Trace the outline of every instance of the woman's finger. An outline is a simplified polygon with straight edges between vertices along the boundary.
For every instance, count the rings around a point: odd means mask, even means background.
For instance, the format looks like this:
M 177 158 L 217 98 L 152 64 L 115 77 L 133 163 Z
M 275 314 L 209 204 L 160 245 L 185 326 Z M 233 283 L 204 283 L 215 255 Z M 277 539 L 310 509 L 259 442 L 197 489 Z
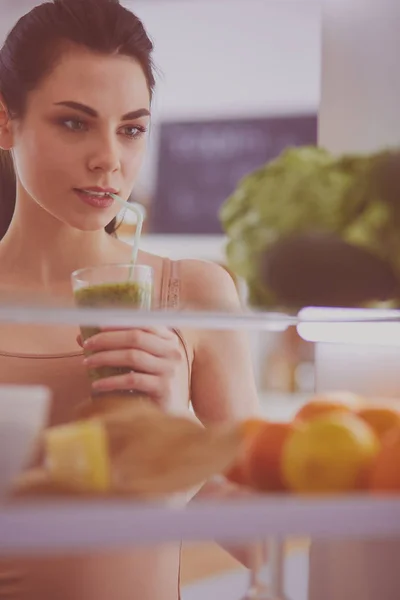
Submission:
M 93 390 L 100 391 L 133 390 L 148 395 L 153 398 L 156 399 L 162 396 L 164 391 L 160 377 L 153 375 L 142 373 L 131 372 L 123 375 L 120 375 L 98 380 L 92 383 Z
M 165 327 L 148 327 L 138 328 L 116 327 L 102 327 L 101 332 L 126 331 L 133 331 L 133 330 L 146 332 L 166 339 L 171 339 L 176 335 L 173 329 Z
M 167 361 L 161 358 L 142 350 L 134 349 L 129 349 L 117 350 L 97 352 L 88 357 L 84 360 L 84 364 L 89 368 L 110 367 L 123 367 L 149 374 L 160 375 L 168 373 L 172 365 L 171 361 Z
M 180 359 L 180 349 L 178 337 L 171 332 L 168 337 L 163 337 L 147 331 L 136 329 L 130 329 L 128 330 L 110 331 L 97 334 L 88 339 L 84 344 L 84 348 L 92 352 L 99 352 L 117 349 L 139 349 L 155 356 L 166 358 L 176 359 Z

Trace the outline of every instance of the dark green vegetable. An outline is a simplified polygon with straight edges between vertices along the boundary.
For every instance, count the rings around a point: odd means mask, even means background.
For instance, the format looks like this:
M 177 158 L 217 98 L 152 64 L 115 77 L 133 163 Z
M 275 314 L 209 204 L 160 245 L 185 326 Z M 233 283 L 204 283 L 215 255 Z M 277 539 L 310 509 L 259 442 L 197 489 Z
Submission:
M 370 155 L 334 156 L 323 149 L 315 147 L 287 149 L 275 160 L 242 179 L 233 194 L 224 204 L 219 215 L 228 239 L 226 251 L 228 266 L 248 283 L 250 304 L 262 308 L 300 307 L 311 304 L 318 305 L 317 285 L 310 278 L 310 252 L 306 262 L 304 255 L 306 248 L 302 245 L 303 261 L 298 246 L 277 246 L 296 235 L 315 236 L 312 241 L 312 252 L 325 252 L 319 257 L 318 276 L 322 273 L 324 260 L 326 270 L 324 278 L 326 285 L 330 277 L 335 278 L 335 286 L 340 288 L 330 302 L 342 305 L 350 301 L 362 305 L 378 302 L 388 297 L 396 303 L 400 298 L 398 282 L 400 278 L 400 150 L 389 150 Z M 295 298 L 288 290 L 283 294 L 282 289 L 288 286 L 291 256 L 296 263 L 296 272 L 299 278 L 308 278 L 310 289 L 303 288 L 304 298 Z M 345 288 L 349 283 L 350 267 L 347 263 L 351 252 L 353 275 L 357 273 L 357 261 L 362 261 L 364 273 L 368 272 L 367 263 L 371 266 L 371 279 L 360 279 L 358 292 L 353 281 L 351 293 Z M 284 252 L 286 268 L 281 270 L 279 278 L 275 272 L 273 285 L 266 266 L 272 259 L 269 255 L 273 250 L 275 262 L 279 257 L 276 249 Z M 329 256 L 342 242 L 339 268 Z M 360 250 L 356 257 L 353 247 Z

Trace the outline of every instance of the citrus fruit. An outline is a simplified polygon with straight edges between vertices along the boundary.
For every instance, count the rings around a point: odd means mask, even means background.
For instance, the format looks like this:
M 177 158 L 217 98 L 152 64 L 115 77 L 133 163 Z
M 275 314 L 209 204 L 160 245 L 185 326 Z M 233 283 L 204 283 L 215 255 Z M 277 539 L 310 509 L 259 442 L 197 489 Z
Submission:
M 101 422 L 93 420 L 76 422 L 47 429 L 44 435 L 44 440 L 48 473 L 52 481 L 82 490 L 99 491 L 103 492 L 108 490 L 110 485 L 110 467 L 108 455 L 108 444 L 105 430 Z
M 244 471 L 242 461 L 238 460 L 226 471 L 225 476 L 230 482 L 239 485 L 248 485 L 249 483 L 247 477 L 247 473 Z
M 368 424 L 358 417 L 350 413 L 333 412 L 316 418 L 304 423 L 292 432 L 285 444 L 282 456 L 282 471 L 284 480 L 290 490 L 301 493 L 335 493 L 355 491 L 365 484 L 372 464 L 379 451 L 380 446 L 378 438 Z
M 249 485 L 248 475 L 244 467 L 244 460 L 247 453 L 247 450 L 254 437 L 260 429 L 265 425 L 266 421 L 259 418 L 251 418 L 244 420 L 241 424 L 241 429 L 243 437 L 243 449 L 240 456 L 225 474 L 226 478 L 231 482 L 240 485 Z
M 356 414 L 369 424 L 379 438 L 381 439 L 392 429 L 396 427 L 400 427 L 400 411 L 390 406 L 381 406 L 377 405 L 375 406 L 363 407 L 362 409 L 358 410 Z
M 289 435 L 295 427 L 293 423 L 289 423 L 270 422 L 264 424 L 258 432 L 253 438 L 247 449 L 246 455 L 243 460 L 244 464 L 243 469 L 248 482 L 251 487 L 260 491 L 281 491 L 285 489 L 281 471 L 281 458 L 284 445 Z
M 356 410 L 360 408 L 365 405 L 366 399 L 362 396 L 358 394 L 352 392 L 344 391 L 328 391 L 326 392 L 322 392 L 315 395 L 311 400 L 325 401 L 329 401 L 338 402 L 346 406 L 352 410 Z
M 373 491 L 390 492 L 400 492 L 400 426 L 389 431 L 382 442 L 381 449 L 373 466 L 371 472 L 370 487 Z
M 347 412 L 351 412 L 351 410 L 346 404 L 342 403 L 337 400 L 333 400 L 313 399 L 308 402 L 299 409 L 294 418 L 299 421 L 307 421 L 314 418 L 324 414 L 331 413 L 336 411 Z
M 241 428 L 243 435 L 245 443 L 248 441 L 250 442 L 253 437 L 259 432 L 259 430 L 263 428 L 267 422 L 266 420 L 259 418 L 252 418 L 244 420 L 241 424 Z

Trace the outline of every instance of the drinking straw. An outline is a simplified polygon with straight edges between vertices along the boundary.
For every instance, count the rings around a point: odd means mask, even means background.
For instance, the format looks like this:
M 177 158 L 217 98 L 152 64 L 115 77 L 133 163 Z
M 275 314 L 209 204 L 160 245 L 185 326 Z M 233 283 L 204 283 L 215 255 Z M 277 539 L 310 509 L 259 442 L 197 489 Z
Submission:
M 131 265 L 133 266 L 136 264 L 139 247 L 141 232 L 142 232 L 143 222 L 146 215 L 145 208 L 141 205 L 137 203 L 130 203 L 123 200 L 117 194 L 110 193 L 111 197 L 122 205 L 128 210 L 132 212 L 136 215 L 137 219 L 137 223 L 136 228 L 132 250 L 131 261 Z M 131 278 L 132 270 L 131 268 L 129 279 Z

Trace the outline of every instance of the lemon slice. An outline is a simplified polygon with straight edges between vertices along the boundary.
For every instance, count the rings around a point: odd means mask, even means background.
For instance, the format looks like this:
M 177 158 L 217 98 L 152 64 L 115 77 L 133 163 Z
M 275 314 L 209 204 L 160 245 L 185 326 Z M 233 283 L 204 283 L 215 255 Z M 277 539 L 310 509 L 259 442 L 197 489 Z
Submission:
M 44 437 L 47 467 L 50 476 L 53 481 L 73 487 L 83 491 L 91 491 L 104 492 L 110 490 L 110 465 L 106 432 L 101 422 L 92 420 L 54 427 L 47 430 Z

